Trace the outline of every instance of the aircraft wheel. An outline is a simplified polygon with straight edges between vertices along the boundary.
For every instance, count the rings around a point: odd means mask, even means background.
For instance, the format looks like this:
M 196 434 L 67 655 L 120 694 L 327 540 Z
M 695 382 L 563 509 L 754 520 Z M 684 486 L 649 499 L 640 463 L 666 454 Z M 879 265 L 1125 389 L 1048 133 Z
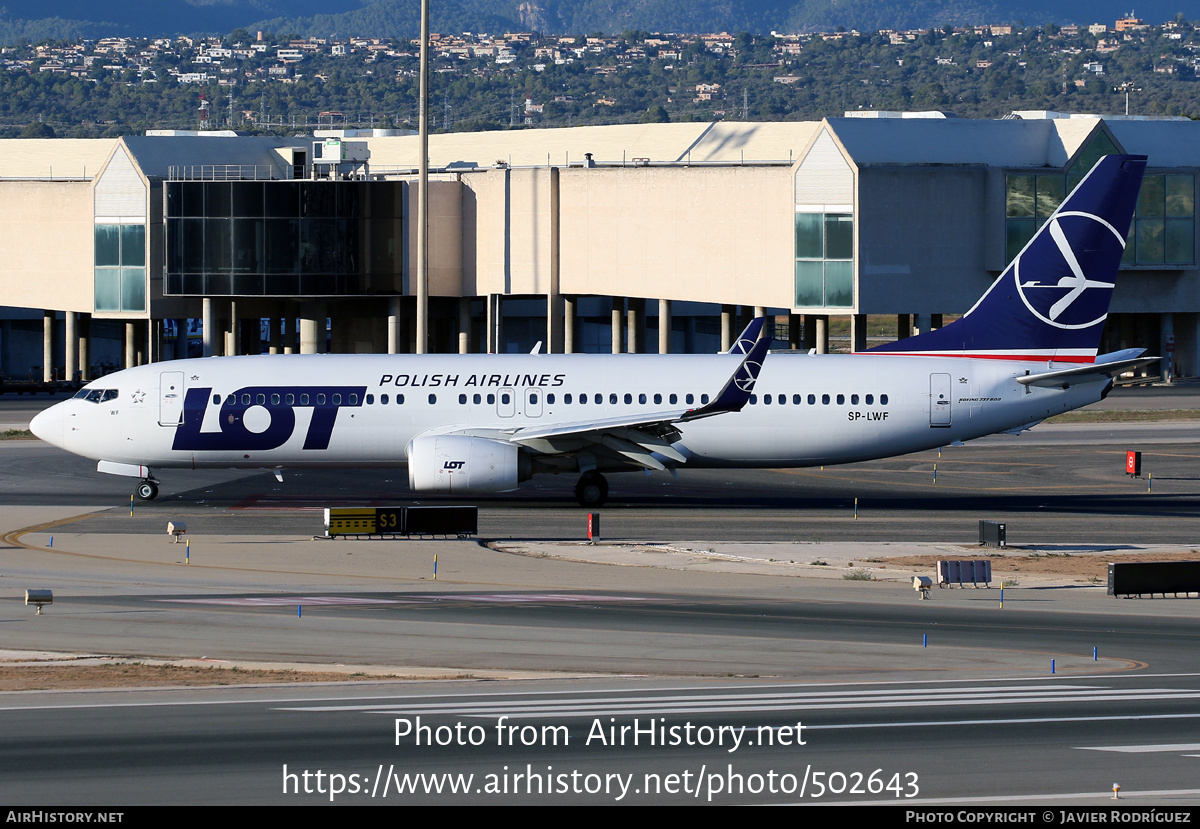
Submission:
M 136 490 L 136 494 L 139 499 L 148 501 L 153 500 L 158 496 L 158 486 L 155 481 L 145 480 L 140 483 Z
M 603 505 L 607 499 L 608 493 L 608 485 L 606 479 L 600 474 L 593 472 L 583 474 L 574 490 L 578 503 L 585 508 L 597 508 Z

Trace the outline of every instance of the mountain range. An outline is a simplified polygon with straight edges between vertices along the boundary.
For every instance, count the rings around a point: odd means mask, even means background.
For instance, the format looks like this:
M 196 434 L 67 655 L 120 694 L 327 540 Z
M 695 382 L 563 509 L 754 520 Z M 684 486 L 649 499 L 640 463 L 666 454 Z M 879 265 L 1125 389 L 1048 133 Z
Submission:
M 1185 14 L 1181 0 L 1145 0 L 1135 11 L 1123 6 L 1124 0 L 711 0 L 704 2 L 677 0 L 431 0 L 431 29 L 436 32 L 467 32 L 538 31 L 544 34 L 620 33 L 629 30 L 668 32 L 749 32 L 753 33 L 848 30 L 906 29 L 978 24 L 1111 23 L 1133 11 L 1149 23 L 1158 24 Z M 133 0 L 100 6 L 91 0 L 0 0 L 0 43 L 113 36 L 147 37 L 186 34 L 228 34 L 238 29 L 321 37 L 340 36 L 412 37 L 419 34 L 419 6 L 416 0 Z

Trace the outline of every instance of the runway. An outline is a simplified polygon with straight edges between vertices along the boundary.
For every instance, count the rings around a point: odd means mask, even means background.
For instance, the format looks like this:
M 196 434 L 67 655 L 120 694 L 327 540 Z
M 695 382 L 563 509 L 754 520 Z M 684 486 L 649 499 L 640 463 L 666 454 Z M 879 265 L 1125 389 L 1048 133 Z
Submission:
M 281 484 L 263 473 L 164 471 L 161 498 L 129 508 L 129 481 L 96 474 L 91 464 L 32 441 L 0 441 L 0 532 L 0 623 L 6 649 L 174 659 L 183 663 L 381 670 L 408 680 L 248 687 L 0 693 L 7 729 L 0 757 L 0 798 L 28 805 L 411 803 L 891 803 L 1107 806 L 1114 781 L 1131 803 L 1196 805 L 1194 723 L 1200 712 L 1198 600 L 1118 601 L 1098 586 L 1027 582 L 1000 598 L 998 590 L 939 591 L 921 603 L 904 580 L 865 582 L 741 571 L 684 556 L 655 567 L 619 566 L 508 554 L 472 541 L 317 542 L 323 505 L 412 503 L 402 472 L 295 472 Z M 1160 543 L 1188 550 L 1196 532 L 1200 435 L 1195 424 L 1048 427 L 898 459 L 836 468 L 612 476 L 612 501 L 602 512 L 605 540 L 701 545 L 737 541 L 768 542 L 781 559 L 819 556 L 823 544 L 859 545 L 866 559 L 885 542 L 972 553 L 978 518 L 1006 520 L 1013 544 L 1120 549 Z M 551 478 L 513 495 L 479 498 L 482 540 L 578 541 L 584 534 L 583 513 L 571 499 L 572 481 Z M 482 743 L 420 745 L 396 734 L 398 721 L 419 718 L 432 738 L 482 728 Z M 681 741 L 667 746 L 600 742 L 592 730 L 662 728 Z M 24 587 L 53 587 L 56 601 L 39 617 L 20 602 Z M 1152 482 L 1123 475 L 1124 450 L 1139 449 Z M 164 525 L 175 517 L 186 520 L 191 547 L 168 544 Z M 502 742 L 495 728 L 504 721 L 538 737 L 529 745 Z M 714 742 L 743 734 L 738 748 Z

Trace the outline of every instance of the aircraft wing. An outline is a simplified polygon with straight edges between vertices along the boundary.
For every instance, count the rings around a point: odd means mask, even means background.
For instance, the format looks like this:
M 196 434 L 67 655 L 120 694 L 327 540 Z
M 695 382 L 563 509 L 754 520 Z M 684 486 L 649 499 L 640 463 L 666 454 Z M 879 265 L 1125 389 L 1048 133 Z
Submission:
M 764 321 L 760 318 L 751 322 L 729 353 L 740 353 L 744 355 L 720 389 L 706 404 L 691 408 L 666 408 L 610 417 L 547 425 L 517 425 L 510 428 L 473 428 L 454 432 L 517 443 L 542 456 L 568 455 L 585 452 L 616 455 L 621 462 L 647 469 L 661 470 L 667 468 L 654 454 L 684 464 L 688 458 L 670 444 L 681 437 L 676 424 L 740 410 L 747 404 L 771 343 L 770 335 L 761 336 Z
M 1123 351 L 1097 357 L 1094 363 L 1077 367 L 1027 375 L 1016 378 L 1018 383 L 1025 385 L 1052 388 L 1067 388 L 1071 386 L 1113 377 L 1130 370 L 1159 360 L 1159 357 L 1141 357 L 1142 349 L 1128 349 Z

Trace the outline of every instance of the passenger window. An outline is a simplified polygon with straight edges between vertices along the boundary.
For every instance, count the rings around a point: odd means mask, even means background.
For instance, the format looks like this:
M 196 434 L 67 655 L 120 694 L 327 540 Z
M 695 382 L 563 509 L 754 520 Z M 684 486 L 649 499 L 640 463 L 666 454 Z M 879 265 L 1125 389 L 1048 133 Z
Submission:
M 294 405 L 295 397 L 293 393 L 288 393 L 285 398 L 286 405 L 290 406 Z M 386 403 L 386 395 L 384 401 Z
M 482 402 L 482 398 L 480 394 L 475 393 L 472 398 L 472 402 L 477 405 Z
M 460 405 L 465 405 L 467 402 L 467 398 L 466 394 L 459 394 L 459 401 Z
M 487 403 L 490 405 L 495 404 L 495 394 L 487 394 Z
M 705 405 L 709 403 L 709 395 L 705 394 L 702 394 L 700 400 L 701 398 L 701 405 Z
M 358 398 L 356 393 L 349 394 L 349 405 L 354 406 L 358 406 Z
M 266 401 L 266 395 L 261 393 L 255 396 L 255 404 L 260 406 L 265 405 Z
M 655 405 L 660 405 L 662 402 L 662 395 L 657 393 L 654 396 L 654 401 Z
M 753 394 L 751 394 L 749 400 L 750 404 L 754 405 L 757 404 L 757 395 Z
M 214 393 L 212 401 L 213 405 L 219 405 L 221 401 L 220 395 Z M 87 397 L 87 392 L 82 390 L 78 396 L 82 396 Z
M 594 394 L 593 402 L 598 405 L 603 404 L 603 395 L 599 393 Z
M 837 405 L 845 405 L 845 396 L 842 394 L 837 394 Z
M 430 394 L 428 397 L 429 404 L 436 404 L 437 400 L 436 394 Z
M 827 394 L 822 394 L 822 405 L 830 405 L 830 396 Z
M 247 393 L 241 394 L 241 401 L 242 405 L 247 406 L 251 404 L 251 395 Z
M 506 405 L 510 403 L 511 399 L 510 395 L 507 393 L 502 393 L 501 398 L 501 402 Z
M 538 401 L 538 396 L 536 392 L 530 393 L 528 402 L 531 404 L 536 404 Z
M 669 403 L 672 405 L 676 405 L 678 402 L 678 396 L 675 394 L 671 394 L 669 397 Z
M 316 399 L 316 405 L 321 406 L 325 405 L 326 399 L 325 394 L 317 394 Z
M 396 404 L 399 405 L 405 403 L 405 396 L 402 394 L 398 394 L 396 397 Z
M 816 405 L 816 398 L 814 394 L 809 394 L 807 400 L 808 405 Z
M 610 393 L 609 400 L 610 405 L 616 405 L 618 401 L 618 397 L 616 393 Z
M 858 405 L 859 401 L 859 396 L 856 394 L 852 395 L 851 396 L 851 404 L 854 405 Z
M 342 402 L 342 398 L 340 394 L 332 394 L 332 404 L 336 406 L 340 406 Z
M 549 393 L 546 398 L 546 402 L 551 405 L 555 404 L 555 397 L 553 393 Z
M 627 406 L 632 403 L 632 395 L 627 392 L 624 396 L 624 402 Z
M 865 397 L 865 403 L 868 405 L 872 405 L 874 401 L 873 395 L 867 394 Z
M 389 394 L 380 394 L 380 404 L 385 405 L 389 403 Z
M 300 399 L 300 405 L 305 406 L 309 406 L 310 398 L 308 394 L 301 394 Z M 226 402 L 232 402 L 231 400 Z
M 888 405 L 888 395 L 882 394 L 880 397 L 880 405 Z
M 802 401 L 802 396 L 799 394 L 794 394 L 792 397 L 792 403 L 795 405 L 801 405 Z
M 639 394 L 639 403 L 642 404 L 646 404 L 647 402 L 647 398 L 646 394 L 642 393 L 643 394 Z
M 581 404 L 585 404 L 589 401 L 586 394 L 580 394 L 579 399 L 579 403 Z
M 367 394 L 365 399 L 366 405 L 373 405 L 374 401 L 374 394 Z
M 564 395 L 564 404 L 572 404 L 572 394 L 568 393 Z
M 688 393 L 685 397 L 686 404 L 691 405 L 694 403 L 694 394 Z
M 271 404 L 276 406 L 280 404 L 281 398 L 279 394 L 276 393 L 271 395 L 271 399 L 270 400 Z

